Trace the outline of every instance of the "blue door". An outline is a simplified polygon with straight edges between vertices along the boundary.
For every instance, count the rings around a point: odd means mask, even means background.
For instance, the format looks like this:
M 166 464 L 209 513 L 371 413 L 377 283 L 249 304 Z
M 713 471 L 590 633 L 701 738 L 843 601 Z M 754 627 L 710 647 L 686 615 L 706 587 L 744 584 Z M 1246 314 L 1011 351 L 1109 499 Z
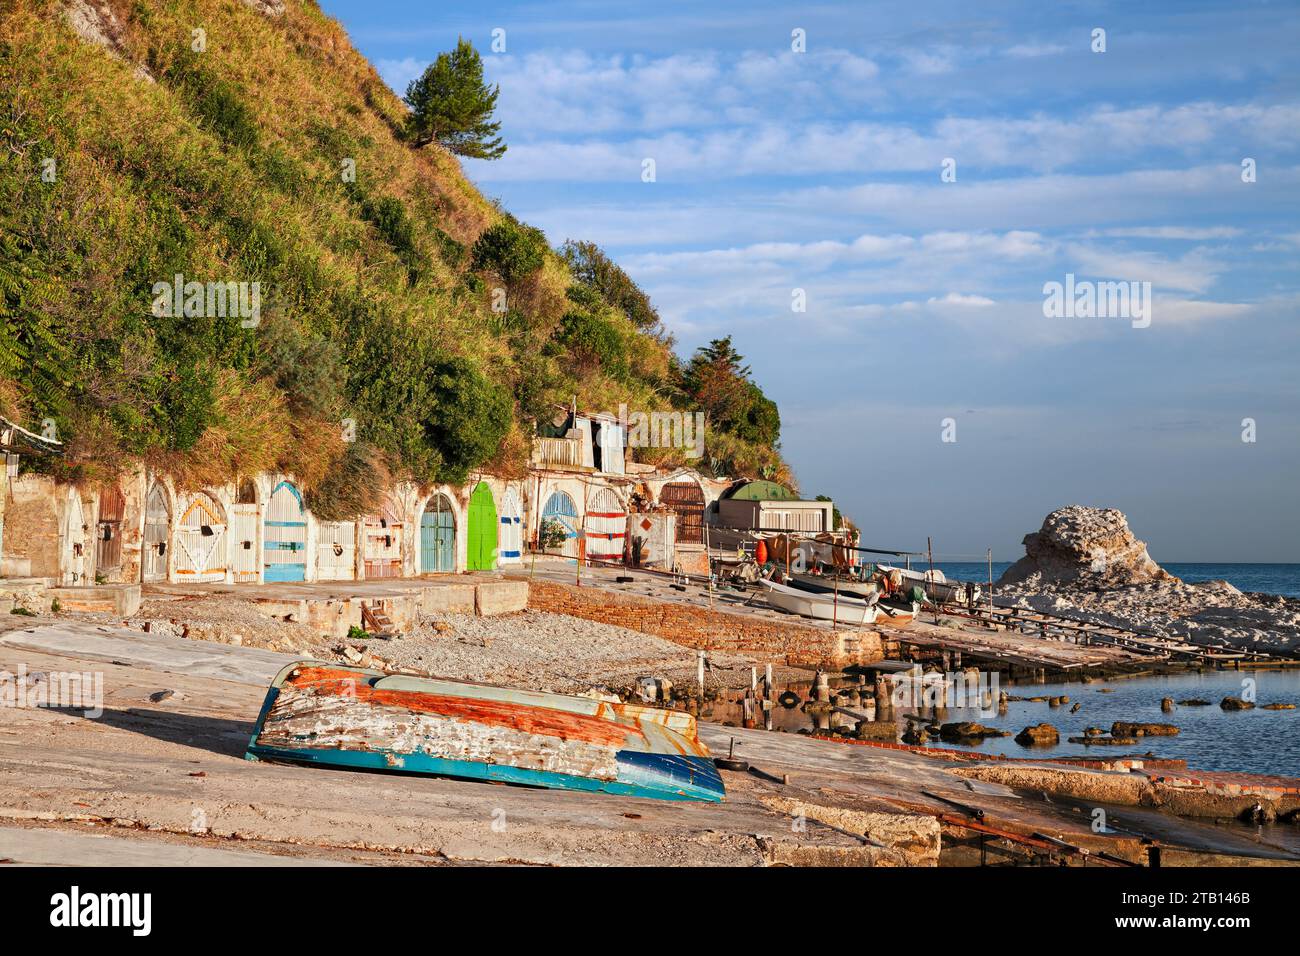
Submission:
M 455 522 L 450 503 L 443 494 L 438 494 L 430 502 L 421 518 L 421 558 L 420 569 L 422 573 L 454 572 L 455 548 Z
M 305 512 L 299 491 L 289 482 L 281 481 L 275 488 L 267 504 L 264 540 L 264 582 L 297 582 L 305 580 L 306 560 L 306 529 Z

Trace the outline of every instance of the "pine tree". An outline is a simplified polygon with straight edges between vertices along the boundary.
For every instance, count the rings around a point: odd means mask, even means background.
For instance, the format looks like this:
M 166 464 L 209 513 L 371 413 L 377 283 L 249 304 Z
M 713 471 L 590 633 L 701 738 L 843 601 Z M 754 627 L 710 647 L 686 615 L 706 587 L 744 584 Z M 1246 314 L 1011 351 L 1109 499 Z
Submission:
M 408 136 L 417 147 L 437 142 L 455 154 L 472 158 L 495 159 L 503 155 L 507 148 L 498 135 L 500 123 L 490 121 L 499 93 L 499 87 L 484 84 L 482 59 L 470 42 L 461 37 L 454 52 L 440 54 L 421 76 L 409 84 L 404 100 L 412 111 L 408 121 Z

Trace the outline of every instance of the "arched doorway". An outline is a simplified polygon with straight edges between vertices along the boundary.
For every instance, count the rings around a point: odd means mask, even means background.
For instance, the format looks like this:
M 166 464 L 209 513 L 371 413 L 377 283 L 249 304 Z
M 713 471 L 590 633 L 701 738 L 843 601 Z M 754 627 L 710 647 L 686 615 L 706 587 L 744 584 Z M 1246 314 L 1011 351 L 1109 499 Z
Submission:
M 155 481 L 150 489 L 146 502 L 142 563 L 142 581 L 147 584 L 166 581 L 168 560 L 167 553 L 169 536 L 170 516 L 166 493 L 161 484 Z
M 181 514 L 176 532 L 175 573 L 183 580 L 189 582 L 220 582 L 225 580 L 226 573 L 225 536 L 226 528 L 223 510 L 210 496 L 197 492 L 189 498 Z
M 522 515 L 518 497 L 513 489 L 508 489 L 503 499 L 501 510 L 498 549 L 498 559 L 500 564 L 516 564 L 521 562 L 523 545 Z
M 125 509 L 125 499 L 118 486 L 107 486 L 102 489 L 100 497 L 96 539 L 96 572 L 105 575 L 120 571 L 122 563 L 122 526 Z
M 665 485 L 660 494 L 660 503 L 668 507 L 677 514 L 676 531 L 676 541 L 684 543 L 703 543 L 703 519 L 705 508 L 705 503 L 702 491 L 699 485 L 692 481 L 677 481 Z
M 87 585 L 88 560 L 89 556 L 87 550 L 89 532 L 80 495 L 75 488 L 69 488 L 65 527 L 64 542 L 66 558 L 66 569 L 63 575 L 63 584 L 68 585 Z
M 365 535 L 363 555 L 366 578 L 400 577 L 403 526 L 399 510 L 390 499 L 380 514 L 365 517 Z
M 543 509 L 542 516 L 543 525 L 549 521 L 558 523 L 564 530 L 566 536 L 560 552 L 563 556 L 576 558 L 578 554 L 578 520 L 576 507 L 571 497 L 566 492 L 556 491 L 550 495 Z
M 619 562 L 623 561 L 627 516 L 615 493 L 610 488 L 600 488 L 590 500 L 584 519 L 587 558 L 594 561 Z
M 420 536 L 420 573 L 449 573 L 455 571 L 455 518 L 451 502 L 445 494 L 437 493 L 430 499 L 421 517 Z
M 467 570 L 490 570 L 495 567 L 498 542 L 498 517 L 492 492 L 486 482 L 480 481 L 471 495 L 467 526 Z
M 299 582 L 305 580 L 306 564 L 306 515 L 300 492 L 294 485 L 286 481 L 280 481 L 275 487 L 267 503 L 264 525 L 264 582 Z

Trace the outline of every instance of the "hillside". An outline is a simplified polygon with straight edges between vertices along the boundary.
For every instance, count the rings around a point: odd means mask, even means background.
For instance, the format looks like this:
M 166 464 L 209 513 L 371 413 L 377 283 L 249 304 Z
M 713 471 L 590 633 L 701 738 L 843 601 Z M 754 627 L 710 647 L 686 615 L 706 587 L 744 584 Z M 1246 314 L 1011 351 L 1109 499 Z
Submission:
M 401 135 L 407 108 L 313 2 L 260 0 L 7 0 L 0 31 L 0 412 L 36 427 L 48 419 L 69 448 L 64 460 L 39 465 L 75 482 L 96 481 L 140 460 L 190 486 L 222 482 L 239 473 L 279 470 L 296 474 L 321 518 L 365 511 L 389 476 L 456 483 L 477 467 L 512 476 L 523 470 L 533 421 L 557 401 L 601 409 L 697 407 L 684 389 L 684 368 L 662 326 L 637 320 L 598 288 L 576 281 L 561 256 L 548 248 L 535 267 L 503 279 L 475 248 L 492 226 L 528 231 L 466 180 L 455 157 L 435 146 L 416 150 Z M 759 432 L 710 427 L 704 469 L 791 478 L 775 447 L 779 421 L 772 405 Z M 214 316 L 211 288 L 255 290 L 255 320 L 231 310 Z M 509 311 L 493 311 L 493 290 L 505 283 Z M 356 441 L 345 441 L 340 421 L 354 420 Z M 191 283 L 201 283 L 198 308 L 189 308 Z M 670 464 L 675 450 L 648 450 Z

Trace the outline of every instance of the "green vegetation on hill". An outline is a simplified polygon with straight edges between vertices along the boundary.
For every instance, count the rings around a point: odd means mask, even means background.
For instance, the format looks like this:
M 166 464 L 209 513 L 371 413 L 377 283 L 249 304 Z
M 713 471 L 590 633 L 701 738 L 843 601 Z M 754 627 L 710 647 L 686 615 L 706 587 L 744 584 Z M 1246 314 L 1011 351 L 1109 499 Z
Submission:
M 71 0 L 84 19 L 111 8 L 114 19 L 98 22 L 105 45 L 76 36 L 53 0 L 8 0 L 0 17 L 0 380 L 0 411 L 32 423 L 52 418 L 69 451 L 63 460 L 38 464 L 74 481 L 104 478 L 141 459 L 192 487 L 273 468 L 296 474 L 322 517 L 366 511 L 390 476 L 455 483 L 479 466 L 514 476 L 524 469 L 532 420 L 558 401 L 605 409 L 697 409 L 695 390 L 643 292 L 593 245 L 572 243 L 561 256 L 541 236 L 488 201 L 465 179 L 454 156 L 436 144 L 416 149 L 407 134 L 410 112 L 314 3 L 289 0 L 283 17 L 271 17 L 235 0 L 111 0 L 93 7 Z M 705 464 L 727 473 L 762 473 L 789 480 L 776 447 L 780 419 L 745 373 L 748 413 L 711 422 Z M 183 282 L 260 284 L 260 322 L 158 307 L 159 285 Z M 646 460 L 684 464 L 676 449 L 649 449 Z M 345 419 L 355 420 L 356 442 L 345 441 Z M 206 49 L 194 50 L 196 27 L 206 31 Z

